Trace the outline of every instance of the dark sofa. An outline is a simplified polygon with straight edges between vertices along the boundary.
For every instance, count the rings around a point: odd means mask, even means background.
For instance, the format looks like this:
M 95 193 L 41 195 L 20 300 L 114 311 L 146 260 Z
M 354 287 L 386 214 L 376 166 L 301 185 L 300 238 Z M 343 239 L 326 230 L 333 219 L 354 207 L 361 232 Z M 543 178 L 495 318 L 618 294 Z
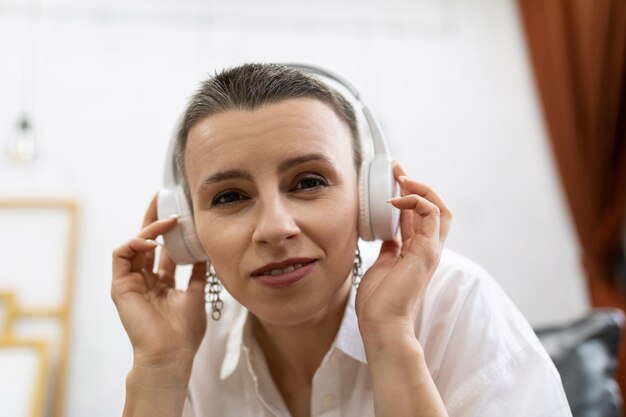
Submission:
M 536 329 L 537 334 L 554 362 L 561 376 L 566 394 L 574 417 L 622 417 L 622 399 L 619 388 L 615 380 L 615 371 L 617 367 L 617 354 L 621 331 L 624 321 L 624 314 L 618 309 L 596 309 L 584 317 L 566 325 Z

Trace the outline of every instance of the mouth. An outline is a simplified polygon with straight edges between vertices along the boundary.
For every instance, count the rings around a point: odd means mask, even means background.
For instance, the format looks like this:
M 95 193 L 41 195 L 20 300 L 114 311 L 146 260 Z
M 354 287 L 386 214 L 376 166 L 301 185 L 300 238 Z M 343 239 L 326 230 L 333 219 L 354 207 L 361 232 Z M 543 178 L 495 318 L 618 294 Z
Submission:
M 273 263 L 267 264 L 262 267 L 257 269 L 250 274 L 254 277 L 267 276 L 276 276 L 288 274 L 295 271 L 307 266 L 315 262 L 315 259 L 309 258 L 291 258 L 284 261 Z
M 293 258 L 281 262 L 268 264 L 256 270 L 251 274 L 251 278 L 257 283 L 269 288 L 276 290 L 286 288 L 308 276 L 314 270 L 316 263 L 316 259 L 306 258 Z

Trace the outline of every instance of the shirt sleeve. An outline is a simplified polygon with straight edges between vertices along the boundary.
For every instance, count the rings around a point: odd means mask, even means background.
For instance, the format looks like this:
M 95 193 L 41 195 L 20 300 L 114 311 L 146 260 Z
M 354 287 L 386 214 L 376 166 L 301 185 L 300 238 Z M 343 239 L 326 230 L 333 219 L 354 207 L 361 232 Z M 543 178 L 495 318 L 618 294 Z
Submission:
M 418 338 L 422 343 L 429 369 L 451 417 L 572 417 L 559 375 L 554 365 L 529 324 L 500 287 L 487 272 L 471 261 L 454 262 L 452 267 L 444 268 L 432 282 L 424 301 L 421 318 L 416 328 Z
M 531 345 L 507 359 L 487 366 L 468 380 L 466 384 L 459 389 L 448 405 L 448 410 L 450 417 L 482 417 L 507 415 L 513 417 L 572 417 L 571 412 L 563 392 L 560 378 L 552 372 L 551 368 Z

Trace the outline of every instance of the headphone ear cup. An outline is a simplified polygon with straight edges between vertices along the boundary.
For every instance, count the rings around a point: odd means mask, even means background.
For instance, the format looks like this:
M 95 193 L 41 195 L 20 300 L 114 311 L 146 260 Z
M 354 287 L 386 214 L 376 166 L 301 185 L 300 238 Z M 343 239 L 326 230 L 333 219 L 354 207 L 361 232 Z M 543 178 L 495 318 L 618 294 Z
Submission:
M 360 238 L 365 241 L 372 241 L 375 239 L 370 218 L 370 207 L 369 202 L 370 198 L 369 193 L 369 170 L 370 166 L 368 161 L 364 161 L 361 165 L 358 180 L 359 212 L 358 221 L 358 233 Z
M 399 224 L 399 217 L 400 211 L 386 201 L 399 195 L 399 187 L 394 178 L 391 160 L 387 156 L 382 157 L 378 157 L 371 161 L 369 165 L 369 188 L 368 192 L 369 198 L 369 214 L 372 233 L 375 239 L 388 240 L 393 240 L 397 235 Z
M 201 245 L 195 229 L 193 214 L 190 206 L 185 195 L 183 187 L 179 184 L 172 188 L 166 188 L 159 191 L 157 202 L 157 213 L 159 219 L 165 219 L 178 214 L 177 224 L 173 229 L 163 235 L 164 239 L 165 247 L 173 261 L 178 265 L 192 264 L 200 262 L 206 262 L 208 259 Z

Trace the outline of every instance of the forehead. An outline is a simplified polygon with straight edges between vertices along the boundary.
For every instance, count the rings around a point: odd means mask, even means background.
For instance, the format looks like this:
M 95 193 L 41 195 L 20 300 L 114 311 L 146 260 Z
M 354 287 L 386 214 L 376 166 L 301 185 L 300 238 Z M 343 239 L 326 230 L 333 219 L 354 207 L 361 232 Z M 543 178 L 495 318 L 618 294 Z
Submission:
M 197 170 L 205 171 L 208 167 L 223 168 L 232 168 L 233 164 L 250 164 L 257 165 L 263 162 L 276 161 L 310 152 L 322 153 L 336 164 L 352 163 L 352 140 L 349 128 L 328 105 L 318 100 L 306 98 L 297 98 L 263 106 L 254 110 L 231 110 L 212 115 L 198 122 L 190 129 L 185 154 L 185 164 L 190 183 Z

